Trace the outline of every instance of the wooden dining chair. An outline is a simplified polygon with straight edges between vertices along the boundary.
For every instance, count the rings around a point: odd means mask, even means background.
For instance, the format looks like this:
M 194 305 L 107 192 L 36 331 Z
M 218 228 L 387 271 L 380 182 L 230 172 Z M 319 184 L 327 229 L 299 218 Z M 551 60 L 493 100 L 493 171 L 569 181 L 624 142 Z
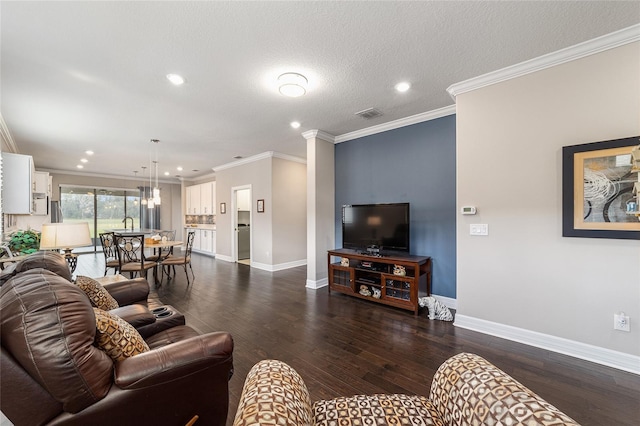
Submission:
M 113 268 L 114 270 L 114 274 L 118 274 L 119 270 L 120 264 L 118 257 L 117 247 L 115 243 L 115 236 L 113 232 L 106 232 L 98 234 L 100 238 L 105 264 L 105 269 L 104 274 L 106 277 L 108 269 Z
M 166 269 L 169 279 L 171 278 L 170 272 L 171 268 L 175 277 L 175 266 L 178 265 L 183 266 L 187 280 L 188 286 L 190 283 L 189 274 L 187 270 L 187 265 L 191 270 L 191 274 L 195 280 L 195 276 L 191 264 L 191 259 L 192 249 L 194 241 L 195 235 L 195 231 L 189 231 L 187 237 L 186 249 L 184 256 L 175 256 L 169 257 L 164 260 L 160 262 L 162 269 L 162 278 L 164 277 L 165 269 Z
M 144 234 L 135 234 L 137 235 L 116 236 L 116 243 L 118 251 L 119 267 L 120 273 L 129 273 L 132 279 L 138 274 L 146 279 L 148 270 L 156 267 L 158 262 L 146 260 L 144 256 Z

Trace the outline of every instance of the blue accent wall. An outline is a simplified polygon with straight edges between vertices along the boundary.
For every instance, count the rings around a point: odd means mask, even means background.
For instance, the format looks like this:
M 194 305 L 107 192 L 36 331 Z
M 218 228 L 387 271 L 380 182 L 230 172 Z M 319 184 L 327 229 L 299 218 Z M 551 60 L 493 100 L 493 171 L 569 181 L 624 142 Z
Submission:
M 432 257 L 433 267 L 432 294 L 456 299 L 456 151 L 455 114 L 437 119 L 337 144 L 335 148 L 336 216 L 336 244 L 341 245 L 342 240 L 341 217 L 342 204 L 357 204 L 410 202 L 410 236 L 411 254 Z

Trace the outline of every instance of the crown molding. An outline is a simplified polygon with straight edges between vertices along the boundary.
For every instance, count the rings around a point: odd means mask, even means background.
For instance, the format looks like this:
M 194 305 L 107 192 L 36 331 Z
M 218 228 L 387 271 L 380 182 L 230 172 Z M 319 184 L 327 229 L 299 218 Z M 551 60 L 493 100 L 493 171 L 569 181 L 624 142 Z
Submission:
M 335 136 L 321 130 L 316 129 L 314 130 L 310 130 L 302 133 L 302 136 L 307 140 L 315 138 L 317 138 L 330 142 L 335 143 Z
M 522 76 L 559 65 L 631 43 L 640 41 L 640 24 L 635 25 L 573 46 L 517 64 L 448 86 L 447 91 L 455 101 L 457 95 Z
M 302 164 L 307 164 L 306 160 L 302 158 L 293 156 L 286 154 L 275 152 L 273 152 L 273 157 Z
M 52 174 L 59 174 L 77 176 L 94 177 L 111 179 L 118 180 L 125 180 L 130 181 L 143 182 L 143 181 L 148 183 L 148 179 L 142 179 L 139 175 L 138 177 L 107 174 L 82 172 L 56 169 L 38 168 L 38 171 L 48 172 Z M 170 180 L 158 178 L 158 183 L 175 184 L 179 184 L 179 181 L 175 180 Z M 77 186 L 76 184 L 71 186 Z
M 293 161 L 301 163 L 306 164 L 306 160 L 301 158 L 280 153 L 272 151 L 269 151 L 249 157 L 241 159 L 236 161 L 212 168 L 216 173 L 220 171 L 236 167 L 269 158 L 278 158 L 290 161 Z
M 399 119 L 341 135 L 335 137 L 335 143 L 339 143 L 376 134 L 427 121 L 432 120 L 446 116 L 452 115 L 456 113 L 456 106 L 454 105 L 449 106 Z
M 203 180 L 215 180 L 216 175 L 215 172 L 212 172 L 207 174 L 194 177 L 182 177 L 178 178 L 180 181 L 191 182 Z
M 19 152 L 16 145 L 14 140 L 11 134 L 1 113 L 0 114 L 0 137 L 2 140 L 3 145 L 7 145 L 9 153 L 17 153 Z

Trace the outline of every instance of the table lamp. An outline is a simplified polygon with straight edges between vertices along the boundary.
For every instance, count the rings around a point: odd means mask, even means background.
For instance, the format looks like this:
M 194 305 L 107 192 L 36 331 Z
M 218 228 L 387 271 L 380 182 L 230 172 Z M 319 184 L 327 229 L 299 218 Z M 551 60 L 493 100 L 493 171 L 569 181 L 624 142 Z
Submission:
M 68 263 L 72 273 L 75 271 L 77 264 L 77 256 L 71 252 L 73 248 L 88 246 L 92 245 L 88 222 L 80 222 L 78 223 L 59 223 L 43 224 L 41 232 L 40 250 L 63 250 L 65 258 Z

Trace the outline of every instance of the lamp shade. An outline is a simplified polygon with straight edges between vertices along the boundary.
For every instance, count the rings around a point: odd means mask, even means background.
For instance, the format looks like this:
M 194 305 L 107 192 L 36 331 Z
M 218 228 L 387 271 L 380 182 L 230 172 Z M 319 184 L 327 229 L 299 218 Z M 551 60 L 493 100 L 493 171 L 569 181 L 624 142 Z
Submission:
M 91 245 L 92 241 L 90 235 L 89 226 L 87 222 L 81 222 L 77 223 L 54 223 L 42 225 L 40 248 L 41 250 L 54 249 L 69 249 L 77 247 L 81 247 Z

